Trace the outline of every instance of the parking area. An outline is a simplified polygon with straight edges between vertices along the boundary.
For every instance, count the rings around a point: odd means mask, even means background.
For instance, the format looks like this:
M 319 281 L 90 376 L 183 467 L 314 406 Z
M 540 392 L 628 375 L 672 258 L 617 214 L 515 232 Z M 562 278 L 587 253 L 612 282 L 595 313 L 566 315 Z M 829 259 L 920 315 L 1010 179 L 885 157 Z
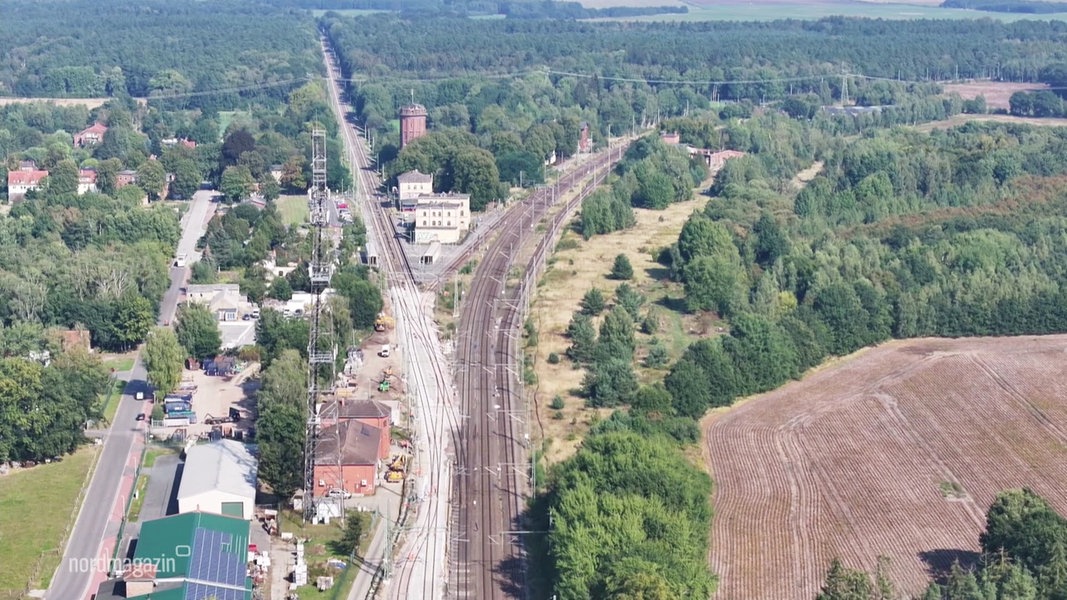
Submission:
M 167 439 L 176 436 L 186 440 L 208 438 L 212 431 L 222 437 L 246 438 L 254 424 L 254 394 L 259 385 L 259 380 L 253 377 L 259 372 L 259 363 L 250 363 L 234 375 L 208 375 L 204 370 L 185 370 L 183 374 L 184 384 L 192 394 L 191 410 L 196 414 L 196 423 L 165 428 L 154 422 L 150 435 L 160 439 Z M 231 408 L 237 409 L 241 418 L 235 422 L 223 422 L 231 415 Z

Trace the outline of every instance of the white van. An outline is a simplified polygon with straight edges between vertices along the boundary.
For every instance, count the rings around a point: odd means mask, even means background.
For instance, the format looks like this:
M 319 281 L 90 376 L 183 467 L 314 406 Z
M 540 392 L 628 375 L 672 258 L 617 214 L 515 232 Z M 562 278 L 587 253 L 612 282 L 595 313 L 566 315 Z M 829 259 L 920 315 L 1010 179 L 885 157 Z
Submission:
M 389 357 L 390 355 L 390 347 L 388 344 L 384 345 L 383 345 L 379 353 L 377 354 L 381 357 Z
M 185 267 L 187 262 L 187 258 L 186 254 L 178 254 L 174 262 L 174 267 Z

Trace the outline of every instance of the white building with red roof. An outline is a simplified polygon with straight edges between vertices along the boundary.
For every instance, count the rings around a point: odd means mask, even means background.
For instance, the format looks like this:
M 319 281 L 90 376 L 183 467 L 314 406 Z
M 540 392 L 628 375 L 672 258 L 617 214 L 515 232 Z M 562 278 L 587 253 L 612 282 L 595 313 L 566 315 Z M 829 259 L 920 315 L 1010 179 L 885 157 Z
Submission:
M 46 170 L 16 170 L 14 171 L 9 171 L 7 180 L 8 190 L 8 197 L 10 201 L 15 201 L 22 200 L 28 191 L 32 190 L 36 190 L 40 187 L 41 183 L 50 173 Z
M 79 132 L 73 136 L 73 140 L 74 146 L 79 148 L 97 145 L 102 142 L 108 128 L 104 125 L 100 123 L 94 123 L 93 125 Z

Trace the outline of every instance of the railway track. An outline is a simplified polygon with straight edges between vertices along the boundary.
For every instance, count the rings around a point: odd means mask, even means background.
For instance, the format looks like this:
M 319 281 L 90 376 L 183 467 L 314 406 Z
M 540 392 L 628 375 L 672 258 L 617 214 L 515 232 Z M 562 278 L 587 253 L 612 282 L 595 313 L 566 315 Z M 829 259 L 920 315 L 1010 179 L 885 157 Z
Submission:
M 468 417 L 461 435 L 461 468 L 454 474 L 453 513 L 457 542 L 453 544 L 453 564 L 447 592 L 450 598 L 519 598 L 525 596 L 525 560 L 522 517 L 524 501 L 530 492 L 525 403 L 521 387 L 522 366 L 519 349 L 519 333 L 529 300 L 552 247 L 583 198 L 595 189 L 621 151 L 611 148 L 560 177 L 558 191 L 550 196 L 551 188 L 538 188 L 497 225 L 498 236 L 489 245 L 474 274 L 462 311 L 458 331 L 456 381 L 460 392 L 462 413 Z M 568 191 L 573 197 L 553 215 L 533 252 L 523 264 L 517 264 L 530 232 Z M 516 271 L 523 274 L 515 284 L 508 281 Z

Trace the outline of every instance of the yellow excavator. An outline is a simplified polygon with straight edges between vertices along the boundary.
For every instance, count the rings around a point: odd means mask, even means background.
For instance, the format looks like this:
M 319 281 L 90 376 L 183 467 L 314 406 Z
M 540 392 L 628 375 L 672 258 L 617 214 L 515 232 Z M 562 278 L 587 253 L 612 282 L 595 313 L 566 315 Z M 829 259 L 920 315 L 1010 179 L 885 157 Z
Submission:
M 390 328 L 394 327 L 395 323 L 394 319 L 384 313 L 380 313 L 375 321 L 374 328 L 376 332 L 383 332 Z

